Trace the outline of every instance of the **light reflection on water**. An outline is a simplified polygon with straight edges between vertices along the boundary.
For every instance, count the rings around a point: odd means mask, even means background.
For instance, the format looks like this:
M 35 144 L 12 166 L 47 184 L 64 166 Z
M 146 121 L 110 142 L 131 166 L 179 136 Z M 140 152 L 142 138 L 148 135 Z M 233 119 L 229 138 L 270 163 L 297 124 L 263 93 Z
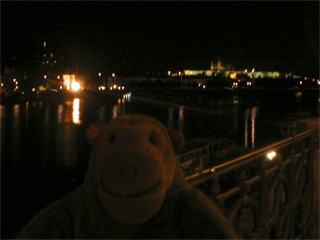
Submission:
M 80 99 L 76 98 L 75 98 L 73 102 L 73 112 L 72 117 L 73 115 L 73 123 L 78 124 L 80 124 L 81 123 L 80 118 Z
M 214 110 L 208 113 L 199 111 L 183 106 L 162 106 L 152 103 L 139 102 L 121 98 L 99 103 L 95 109 L 87 100 L 75 98 L 72 100 L 57 104 L 46 104 L 39 102 L 11 105 L 1 105 L 1 121 L 8 124 L 2 144 L 11 145 L 11 152 L 5 151 L 4 157 L 11 156 L 16 159 L 27 158 L 32 158 L 31 152 L 37 149 L 37 157 L 43 159 L 40 161 L 53 161 L 66 166 L 72 166 L 76 165 L 79 157 L 79 142 L 86 142 L 84 134 L 85 129 L 92 121 L 100 121 L 107 122 L 111 119 L 127 113 L 137 113 L 150 115 L 155 117 L 164 123 L 167 127 L 176 129 L 183 132 L 187 140 L 200 137 L 210 137 L 221 138 L 229 135 L 236 134 L 243 136 L 241 140 L 246 148 L 256 148 L 256 118 L 258 114 L 258 107 L 246 109 L 242 114 L 239 110 L 239 105 L 235 104 L 228 109 L 224 109 L 224 114 L 229 113 L 229 115 L 219 115 L 214 113 Z M 7 115 L 11 107 L 12 116 Z M 21 149 L 22 144 L 26 143 L 26 147 Z M 217 114 L 222 108 L 217 108 Z M 1 129 L 3 129 L 3 123 L 1 123 Z M 26 152 L 28 154 L 19 154 Z
M 246 109 L 245 114 L 244 134 L 244 142 L 245 148 L 249 148 L 250 147 L 249 142 L 250 141 L 249 136 L 251 132 L 251 148 L 255 148 L 256 140 L 256 118 L 258 114 L 258 107 L 252 107 L 254 108 L 250 108 Z M 250 126 L 251 124 L 251 128 Z

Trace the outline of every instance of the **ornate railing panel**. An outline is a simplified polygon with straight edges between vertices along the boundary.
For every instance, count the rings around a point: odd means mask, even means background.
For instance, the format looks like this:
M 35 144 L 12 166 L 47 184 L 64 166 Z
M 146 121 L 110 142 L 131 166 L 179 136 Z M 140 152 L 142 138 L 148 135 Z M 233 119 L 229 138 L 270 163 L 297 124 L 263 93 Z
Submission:
M 218 162 L 219 160 L 228 158 L 228 157 L 236 155 L 237 150 L 236 143 L 237 142 L 226 139 L 222 139 L 220 140 L 211 142 L 210 144 L 181 154 L 180 157 L 181 166 L 186 175 L 189 175 L 196 172 L 199 172 L 211 165 Z
M 288 239 L 299 239 L 308 235 L 308 231 L 313 220 L 312 207 L 312 202 L 314 189 L 313 166 L 313 156 L 317 147 L 313 139 L 314 129 L 307 131 L 265 147 L 218 165 L 206 169 L 191 175 L 187 176 L 187 180 L 193 185 L 198 187 L 208 194 L 220 206 L 235 229 L 240 238 L 249 238 L 271 239 L 275 238 Z

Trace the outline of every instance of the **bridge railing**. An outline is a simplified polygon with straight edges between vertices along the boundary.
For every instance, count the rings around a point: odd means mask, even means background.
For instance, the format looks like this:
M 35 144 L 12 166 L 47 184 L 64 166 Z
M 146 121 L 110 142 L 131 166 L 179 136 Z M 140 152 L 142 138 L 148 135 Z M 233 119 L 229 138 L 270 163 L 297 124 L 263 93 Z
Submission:
M 240 238 L 249 238 L 271 239 L 275 238 L 288 239 L 299 239 L 307 235 L 313 220 L 313 215 L 312 208 L 314 188 L 313 165 L 313 159 L 314 153 L 317 148 L 314 139 L 314 129 L 312 129 L 296 135 L 236 158 L 215 166 L 208 167 L 196 173 L 187 176 L 187 180 L 193 185 L 198 187 L 211 197 L 218 204 L 234 227 L 237 233 Z
M 213 141 L 208 144 L 202 147 L 180 154 L 180 158 L 181 166 L 185 174 L 189 175 L 193 173 L 201 171 L 214 163 L 215 163 L 236 154 L 237 150 L 236 143 L 237 142 L 226 139 L 219 140 Z

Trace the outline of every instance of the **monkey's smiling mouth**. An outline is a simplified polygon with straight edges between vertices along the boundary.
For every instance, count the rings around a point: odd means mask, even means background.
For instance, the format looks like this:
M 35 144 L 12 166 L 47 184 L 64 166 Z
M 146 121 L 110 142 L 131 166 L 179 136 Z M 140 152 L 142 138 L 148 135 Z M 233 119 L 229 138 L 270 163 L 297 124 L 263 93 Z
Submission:
M 127 199 L 128 198 L 136 198 L 141 197 L 150 193 L 151 193 L 156 190 L 162 185 L 162 181 L 157 182 L 156 184 L 149 188 L 140 192 L 132 194 L 122 194 L 116 193 L 110 190 L 104 186 L 101 180 L 100 179 L 100 184 L 103 190 L 114 197 Z

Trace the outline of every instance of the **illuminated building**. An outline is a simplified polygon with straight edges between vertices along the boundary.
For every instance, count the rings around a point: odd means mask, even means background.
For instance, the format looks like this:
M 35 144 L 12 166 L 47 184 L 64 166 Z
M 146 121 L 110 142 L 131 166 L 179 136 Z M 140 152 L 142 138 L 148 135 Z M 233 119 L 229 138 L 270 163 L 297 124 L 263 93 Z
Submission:
M 63 83 L 66 89 L 67 90 L 71 90 L 72 85 L 75 81 L 76 83 L 75 79 L 75 75 L 73 74 L 63 74 Z
M 183 73 L 186 76 L 219 76 L 232 79 L 237 79 L 238 74 L 239 75 L 243 76 L 244 75 L 250 78 L 280 78 L 282 74 L 276 71 L 255 71 L 255 69 L 251 70 L 253 71 L 248 71 L 247 69 L 243 70 L 234 70 L 233 66 L 228 65 L 224 66 L 219 57 L 217 64 L 214 64 L 212 60 L 211 64 L 210 69 L 206 70 L 184 70 Z M 289 77 L 288 73 L 284 76 Z
M 38 65 L 37 69 L 35 73 L 36 76 L 41 76 L 41 84 L 43 84 L 46 90 L 52 88 L 56 89 L 58 88 L 56 87 L 61 85 L 60 77 L 56 77 L 61 75 L 65 70 L 65 61 L 64 61 L 62 56 L 58 56 L 52 49 L 49 42 L 43 41 L 42 43 L 42 47 L 36 55 L 35 54 L 37 65 Z

